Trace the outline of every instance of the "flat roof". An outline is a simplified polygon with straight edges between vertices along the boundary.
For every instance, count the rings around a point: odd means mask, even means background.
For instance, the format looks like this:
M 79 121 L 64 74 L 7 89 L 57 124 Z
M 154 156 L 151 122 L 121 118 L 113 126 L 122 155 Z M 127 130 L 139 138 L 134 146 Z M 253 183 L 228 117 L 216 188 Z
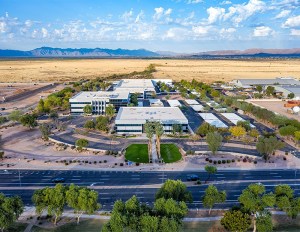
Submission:
M 286 90 L 295 94 L 300 94 L 300 86 L 279 86 L 282 88 Z
M 203 118 L 205 122 L 209 123 L 209 124 L 214 126 L 218 128 L 225 128 L 229 127 L 225 124 L 213 114 L 211 113 L 199 113 L 199 115 Z
M 199 102 L 195 101 L 197 100 L 191 99 L 186 99 L 185 102 L 189 105 L 199 105 Z
M 119 81 L 116 87 L 116 89 L 125 89 L 131 92 L 137 91 L 138 92 L 146 90 L 152 91 L 155 90 L 154 85 L 151 79 L 123 79 Z
M 234 113 L 221 113 L 221 115 L 222 115 L 234 124 L 237 125 L 237 122 L 240 121 L 246 121 L 238 115 Z M 250 125 L 253 129 L 255 126 L 251 124 Z
M 181 107 L 182 106 L 180 102 L 177 100 L 167 100 L 167 101 L 171 107 Z
M 121 107 L 117 115 L 115 122 L 117 124 L 144 124 L 147 120 L 154 121 L 160 121 L 163 123 L 175 123 L 177 122 L 183 124 L 187 124 L 188 122 L 187 118 L 185 116 L 182 112 L 178 107 Z
M 276 84 L 283 85 L 300 85 L 300 82 L 297 80 L 293 78 L 276 78 L 274 79 L 238 79 L 239 82 L 243 85 L 272 85 Z
M 119 91 L 115 90 L 117 91 L 83 91 L 70 98 L 70 102 L 75 102 L 86 101 L 88 102 L 99 99 L 128 99 L 128 97 L 129 93 L 124 91 Z
M 201 105 L 190 105 L 190 106 L 194 111 L 199 112 L 197 111 L 201 111 L 205 108 Z

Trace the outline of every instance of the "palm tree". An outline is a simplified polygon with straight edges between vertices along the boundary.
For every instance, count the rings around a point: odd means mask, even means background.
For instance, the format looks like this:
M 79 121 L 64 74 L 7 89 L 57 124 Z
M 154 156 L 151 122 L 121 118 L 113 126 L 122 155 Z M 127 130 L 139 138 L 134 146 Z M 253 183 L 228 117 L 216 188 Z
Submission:
M 148 147 L 149 157 L 150 157 L 152 149 L 151 148 L 151 141 L 153 137 L 155 130 L 154 132 L 154 127 L 153 122 L 151 122 L 147 121 L 144 125 L 144 129 L 147 137 L 148 139 Z
M 113 105 L 111 104 L 110 104 L 106 106 L 105 111 L 106 114 L 109 118 L 109 120 L 110 122 L 115 113 L 115 109 Z
M 156 144 L 157 148 L 158 158 L 160 158 L 160 141 L 162 134 L 163 136 L 164 130 L 163 125 L 159 122 L 158 121 L 154 123 L 155 127 L 156 140 Z

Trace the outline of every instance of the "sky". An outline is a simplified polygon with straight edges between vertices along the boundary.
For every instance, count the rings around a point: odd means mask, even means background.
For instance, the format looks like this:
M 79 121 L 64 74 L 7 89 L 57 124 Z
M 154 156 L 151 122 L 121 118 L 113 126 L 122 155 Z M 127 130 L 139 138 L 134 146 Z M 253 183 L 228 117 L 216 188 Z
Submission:
M 210 0 L 81 0 L 0 0 L 0 49 L 11 49 L 28 50 L 44 46 L 66 48 L 111 48 L 138 49 L 142 48 L 154 51 L 169 51 L 181 53 L 186 53 L 216 50 L 241 50 L 253 48 L 300 48 L 300 0 L 226 0 L 222 1 Z

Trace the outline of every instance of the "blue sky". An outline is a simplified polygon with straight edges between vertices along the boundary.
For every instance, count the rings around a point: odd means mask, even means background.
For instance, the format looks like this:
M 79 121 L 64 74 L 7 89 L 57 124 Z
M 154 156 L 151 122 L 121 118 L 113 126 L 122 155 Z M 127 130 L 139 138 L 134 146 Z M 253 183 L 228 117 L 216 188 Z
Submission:
M 227 0 L 221 1 L 209 0 L 80 0 L 0 0 L 0 49 L 16 49 L 27 50 L 43 46 L 80 48 L 79 47 L 93 48 L 97 47 L 106 48 L 123 48 L 134 49 L 143 48 L 155 51 L 196 52 L 212 50 L 220 50 L 258 48 L 289 48 L 300 47 L 300 0 Z

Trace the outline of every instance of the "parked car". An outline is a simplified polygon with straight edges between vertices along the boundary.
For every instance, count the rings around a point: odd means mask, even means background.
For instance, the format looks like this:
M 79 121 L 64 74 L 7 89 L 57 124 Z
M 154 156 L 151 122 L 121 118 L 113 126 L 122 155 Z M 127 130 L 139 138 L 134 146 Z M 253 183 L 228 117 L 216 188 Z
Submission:
M 187 180 L 188 181 L 198 181 L 200 179 L 198 175 L 193 174 L 191 175 L 187 175 L 186 181 Z
M 59 177 L 52 179 L 52 183 L 64 183 L 65 182 L 65 178 Z

